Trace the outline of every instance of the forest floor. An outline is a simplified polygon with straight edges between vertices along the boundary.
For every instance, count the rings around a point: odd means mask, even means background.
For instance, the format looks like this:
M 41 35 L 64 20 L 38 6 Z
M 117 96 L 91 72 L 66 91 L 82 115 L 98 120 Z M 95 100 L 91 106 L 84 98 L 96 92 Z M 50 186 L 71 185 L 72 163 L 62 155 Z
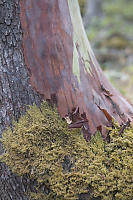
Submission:
M 98 61 L 100 65 L 104 71 L 106 76 L 117 89 L 133 104 L 133 35 L 132 37 L 133 29 L 133 11 L 132 13 L 133 7 L 133 1 L 129 0 L 122 0 L 117 0 L 114 4 L 114 0 L 107 1 L 101 0 L 102 6 L 103 17 L 99 18 L 94 17 L 93 19 L 86 29 L 87 34 L 93 50 Z M 83 4 L 85 0 L 79 1 Z M 81 6 L 82 14 L 84 10 Z

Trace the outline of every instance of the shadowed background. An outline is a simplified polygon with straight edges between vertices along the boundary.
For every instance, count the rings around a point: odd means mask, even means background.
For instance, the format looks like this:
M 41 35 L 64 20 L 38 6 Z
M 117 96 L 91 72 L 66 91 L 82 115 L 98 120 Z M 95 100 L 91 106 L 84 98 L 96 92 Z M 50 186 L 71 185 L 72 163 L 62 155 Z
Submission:
M 104 71 L 104 72 L 107 77 L 116 88 L 133 104 L 133 94 L 132 92 L 133 84 L 133 35 L 132 37 L 133 30 L 133 0 L 112 0 L 108 1 L 104 0 L 79 0 L 82 15 L 86 31 L 92 47 L 94 51 L 96 57 Z

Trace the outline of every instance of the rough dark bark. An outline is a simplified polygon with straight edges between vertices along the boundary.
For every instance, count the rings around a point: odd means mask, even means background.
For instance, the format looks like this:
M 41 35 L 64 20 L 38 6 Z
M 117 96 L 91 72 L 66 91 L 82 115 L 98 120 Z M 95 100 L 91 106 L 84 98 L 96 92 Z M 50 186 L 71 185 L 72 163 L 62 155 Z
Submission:
M 1 137 L 2 132 L 8 125 L 11 126 L 12 119 L 18 120 L 19 116 L 25 112 L 27 105 L 35 103 L 38 104 L 40 103 L 40 99 L 36 92 L 32 88 L 29 82 L 29 77 L 27 67 L 25 66 L 23 54 L 21 49 L 22 45 L 22 31 L 20 23 L 20 19 L 19 15 L 20 13 L 19 0 L 0 0 L 0 137 Z M 14 200 L 26 200 L 27 198 L 24 194 L 29 183 L 27 179 L 18 177 L 17 175 L 13 175 L 4 164 L 0 163 L 0 200 L 7 200 L 11 199 Z M 0 143 L 0 155 L 3 151 Z

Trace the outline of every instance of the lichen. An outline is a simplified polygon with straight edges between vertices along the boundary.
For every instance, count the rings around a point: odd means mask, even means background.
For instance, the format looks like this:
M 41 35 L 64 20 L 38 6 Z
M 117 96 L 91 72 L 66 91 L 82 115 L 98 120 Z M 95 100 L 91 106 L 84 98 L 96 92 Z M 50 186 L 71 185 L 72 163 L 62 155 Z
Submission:
M 133 126 L 125 129 L 124 133 L 120 137 L 119 134 L 120 126 L 116 123 L 114 129 L 110 130 L 110 135 L 111 139 L 110 143 L 106 143 L 98 132 L 89 142 L 85 141 L 81 133 L 80 129 L 68 129 L 66 122 L 61 119 L 60 118 L 55 108 L 49 107 L 47 103 L 44 101 L 39 109 L 36 105 L 30 106 L 26 114 L 20 118 L 19 122 L 13 122 L 13 132 L 8 128 L 3 134 L 2 140 L 5 151 L 1 158 L 2 161 L 6 163 L 13 172 L 21 176 L 28 175 L 30 179 L 36 180 L 37 183 L 36 188 L 36 192 L 30 192 L 30 198 L 40 200 L 49 200 L 53 199 L 58 200 L 75 200 L 79 199 L 79 195 L 83 193 L 90 193 L 90 199 L 97 197 L 104 200 L 121 200 L 131 200 L 133 197 L 133 158 L 132 154 L 133 150 Z

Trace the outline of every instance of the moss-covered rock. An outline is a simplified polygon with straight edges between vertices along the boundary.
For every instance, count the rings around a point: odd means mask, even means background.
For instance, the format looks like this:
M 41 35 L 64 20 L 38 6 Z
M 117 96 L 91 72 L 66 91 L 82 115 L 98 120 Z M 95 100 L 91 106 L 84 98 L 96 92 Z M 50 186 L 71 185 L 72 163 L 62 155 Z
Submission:
M 13 172 L 22 176 L 27 175 L 37 182 L 36 192 L 30 194 L 31 199 L 46 200 L 56 199 L 57 200 L 76 200 L 80 198 L 80 194 L 88 193 L 91 199 L 95 197 L 100 199 L 111 200 L 115 199 L 130 200 L 133 198 L 133 159 L 132 155 L 133 149 L 133 127 L 127 128 L 123 134 L 119 136 L 120 126 L 115 124 L 115 128 L 111 131 L 111 141 L 109 144 L 104 141 L 99 133 L 96 134 L 89 143 L 86 142 L 81 134 L 79 129 L 68 129 L 66 122 L 60 119 L 55 108 L 50 108 L 46 102 L 43 102 L 40 109 L 35 106 L 31 106 L 25 115 L 21 117 L 18 123 L 14 121 L 13 128 L 13 133 L 9 128 L 4 132 L 2 140 L 5 151 L 1 158 L 2 161 L 6 163 Z

